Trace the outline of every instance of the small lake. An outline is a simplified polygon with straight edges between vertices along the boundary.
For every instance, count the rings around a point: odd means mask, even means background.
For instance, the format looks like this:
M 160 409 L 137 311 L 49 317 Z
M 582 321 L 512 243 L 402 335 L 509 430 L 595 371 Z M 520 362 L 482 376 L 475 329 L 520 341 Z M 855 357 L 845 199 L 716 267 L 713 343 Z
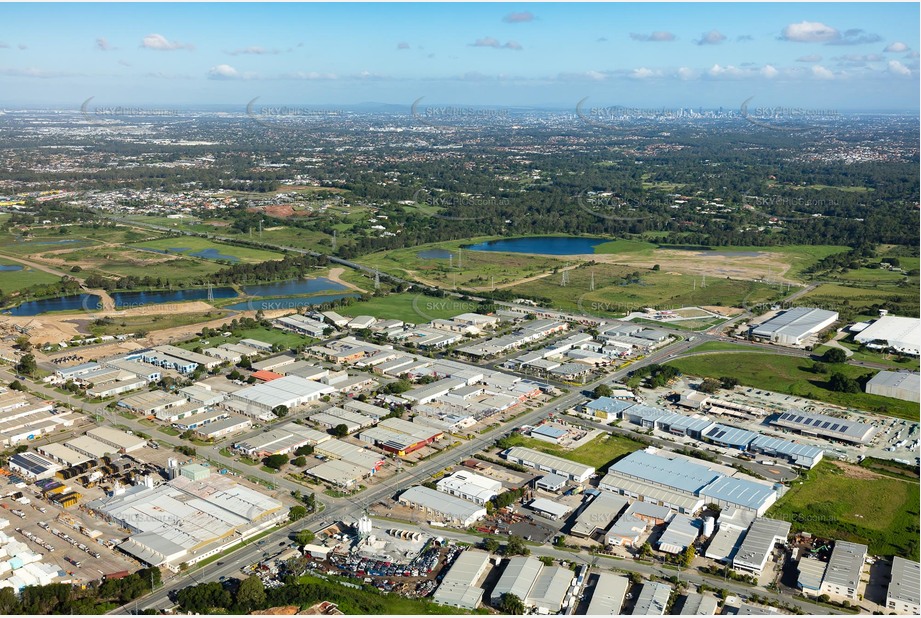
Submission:
M 609 241 L 610 239 L 567 237 L 537 236 L 539 237 L 525 237 L 496 240 L 465 246 L 467 250 L 554 255 L 571 255 L 590 254 L 594 253 L 595 247 Z
M 452 252 L 444 249 L 430 249 L 417 252 L 417 257 L 423 259 L 448 259 L 452 256 Z
M 253 310 L 269 310 L 292 309 L 307 306 L 313 306 L 321 304 L 328 303 L 345 298 L 357 298 L 361 295 L 357 293 L 344 293 L 340 294 L 319 295 L 303 298 L 294 298 L 252 299 L 248 301 L 233 304 L 225 307 L 226 309 L 242 311 Z
M 123 309 L 157 304 L 204 300 L 208 300 L 208 290 L 204 288 L 197 288 L 169 291 L 159 291 L 115 292 L 111 294 L 114 301 L 116 309 Z M 234 298 L 238 296 L 237 292 L 231 287 L 212 288 L 213 299 L 223 299 Z M 92 307 L 96 309 L 101 309 L 101 307 Z
M 222 254 L 218 249 L 212 248 L 208 248 L 192 253 L 188 253 L 185 255 L 207 259 L 222 260 L 233 262 L 238 262 L 240 259 L 235 256 Z
M 8 265 L 0 264 L 0 272 L 11 272 L 24 270 L 22 265 Z
M 326 278 L 318 278 L 294 280 L 274 283 L 244 286 L 243 290 L 247 295 L 263 297 L 274 296 L 288 296 L 300 294 L 311 294 L 322 291 L 329 291 L 346 290 L 346 286 Z
M 83 310 L 96 310 L 101 302 L 101 298 L 93 294 L 80 294 L 25 302 L 3 313 L 15 316 L 34 316 L 49 312 Z

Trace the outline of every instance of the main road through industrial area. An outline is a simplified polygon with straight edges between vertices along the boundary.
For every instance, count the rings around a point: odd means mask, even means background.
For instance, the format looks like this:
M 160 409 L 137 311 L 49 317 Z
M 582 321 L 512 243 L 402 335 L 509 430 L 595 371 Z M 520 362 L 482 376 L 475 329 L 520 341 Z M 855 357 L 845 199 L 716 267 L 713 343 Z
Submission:
M 150 608 L 166 608 L 173 605 L 168 596 L 169 592 L 206 581 L 214 581 L 237 574 L 242 567 L 278 553 L 281 545 L 288 546 L 293 529 L 319 530 L 336 521 L 354 522 L 375 502 L 389 499 L 410 486 L 428 479 L 438 470 L 475 454 L 515 427 L 534 424 L 554 413 L 573 408 L 585 399 L 583 392 L 600 384 L 617 382 L 633 371 L 650 364 L 664 362 L 691 353 L 692 349 L 708 341 L 726 340 L 718 329 L 692 334 L 663 325 L 664 329 L 677 336 L 678 340 L 621 369 L 562 395 L 540 408 L 528 412 L 413 466 L 405 465 L 400 473 L 349 498 L 324 497 L 319 510 L 293 525 L 281 527 L 254 543 L 248 543 L 217 562 L 165 578 L 163 586 L 145 597 L 111 612 L 115 614 Z M 101 415 L 110 422 L 142 433 L 151 428 L 133 419 L 113 415 L 104 404 L 89 404 L 37 383 L 30 383 L 28 389 L 91 415 Z M 622 568 L 648 575 L 673 575 L 657 566 L 563 551 L 540 545 L 533 553 L 569 560 L 575 559 L 607 566 Z M 245 471 L 245 476 L 257 478 L 282 490 L 305 490 L 304 486 L 284 477 L 271 475 L 254 467 Z M 687 573 L 682 577 L 693 582 L 706 580 L 734 592 L 747 594 L 750 588 L 697 573 Z M 201 455 L 215 464 L 235 470 L 241 467 L 233 458 L 223 456 L 216 446 Z M 326 255 L 333 262 L 371 274 L 378 272 L 351 261 Z M 448 529 L 440 529 L 436 534 L 465 541 L 477 541 L 476 537 Z M 785 351 L 776 347 L 750 343 L 750 348 L 802 356 L 809 353 L 800 350 Z M 185 444 L 178 436 L 157 436 L 158 441 L 174 446 Z M 302 249 L 272 245 L 276 249 L 318 256 L 322 254 Z M 160 229 L 174 233 L 178 230 L 158 226 L 118 220 L 129 225 Z M 7 368 L 0 367 L 0 376 L 10 382 L 16 378 Z M 791 602 L 789 597 L 759 590 L 761 594 Z M 584 420 L 587 425 L 608 431 L 615 428 Z M 233 241 L 234 239 L 208 234 L 210 239 Z M 668 448 L 671 444 L 656 440 L 658 445 Z M 804 609 L 813 609 L 805 604 Z

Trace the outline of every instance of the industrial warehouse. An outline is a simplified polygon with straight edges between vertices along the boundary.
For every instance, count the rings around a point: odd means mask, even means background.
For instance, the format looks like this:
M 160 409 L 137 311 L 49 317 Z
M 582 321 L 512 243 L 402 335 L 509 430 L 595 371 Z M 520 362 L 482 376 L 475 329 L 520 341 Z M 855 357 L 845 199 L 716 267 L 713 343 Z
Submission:
M 921 350 L 921 319 L 917 318 L 884 315 L 871 323 L 858 323 L 850 327 L 851 332 L 856 332 L 854 339 L 857 343 L 865 345 L 872 349 L 890 349 L 903 354 L 918 356 Z
M 866 393 L 894 398 L 917 403 L 921 402 L 921 374 L 913 372 L 880 371 L 866 383 Z
M 727 476 L 706 466 L 678 456 L 670 459 L 652 446 L 645 450 L 633 452 L 611 466 L 607 475 L 600 481 L 599 488 L 632 497 L 661 504 L 685 514 L 693 514 L 708 503 L 714 503 L 722 508 L 731 507 L 752 511 L 760 516 L 777 500 L 777 494 L 771 485 L 749 480 Z
M 149 566 L 164 566 L 177 573 L 182 563 L 192 564 L 239 543 L 276 523 L 287 515 L 281 502 L 238 484 L 223 476 L 210 475 L 208 467 L 197 465 L 181 468 L 173 480 L 157 485 L 150 476 L 142 483 L 129 487 L 116 489 L 112 496 L 89 502 L 86 507 L 92 512 L 127 529 L 133 533 L 117 547 Z
M 769 419 L 768 422 L 772 425 L 789 429 L 808 436 L 817 436 L 833 440 L 855 444 L 867 444 L 876 432 L 876 428 L 872 425 L 849 421 L 845 419 L 820 414 L 793 412 L 786 412 Z
M 562 476 L 578 483 L 585 483 L 595 472 L 595 468 L 528 448 L 524 447 L 513 447 L 506 450 L 503 455 L 508 461 Z
M 765 340 L 782 345 L 793 346 L 803 345 L 807 338 L 820 332 L 835 323 L 839 318 L 839 313 L 822 309 L 803 307 L 797 307 L 785 311 L 752 328 L 749 333 L 753 338 Z

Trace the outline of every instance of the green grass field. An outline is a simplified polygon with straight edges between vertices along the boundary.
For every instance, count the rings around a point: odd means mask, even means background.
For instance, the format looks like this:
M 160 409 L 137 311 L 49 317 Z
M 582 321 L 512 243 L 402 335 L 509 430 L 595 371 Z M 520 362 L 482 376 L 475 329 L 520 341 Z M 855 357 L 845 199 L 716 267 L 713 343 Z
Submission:
M 218 271 L 222 266 L 214 261 L 173 255 L 166 256 L 148 251 L 138 250 L 127 247 L 113 247 L 108 246 L 84 248 L 55 256 L 71 265 L 80 265 L 85 272 L 79 276 L 86 276 L 86 271 L 97 272 L 106 275 L 129 276 L 142 277 L 152 275 L 172 280 L 201 277 Z M 70 267 L 63 267 L 65 271 Z
M 804 306 L 817 306 L 839 311 L 844 316 L 852 316 L 875 313 L 875 308 L 885 304 L 892 307 L 897 315 L 917 317 L 921 308 L 917 284 L 901 287 L 897 285 L 873 285 L 861 287 L 851 286 L 835 283 L 825 283 L 798 299 L 797 304 Z
M 214 242 L 203 238 L 187 236 L 175 238 L 164 238 L 135 244 L 130 246 L 167 251 L 187 255 L 205 250 L 215 250 L 221 255 L 233 257 L 242 262 L 261 262 L 279 259 L 283 257 L 280 253 Z M 227 258 L 215 257 L 206 259 L 222 260 Z M 183 249 L 183 251 L 175 251 L 175 249 Z
M 108 335 L 114 335 L 128 333 L 148 332 L 210 321 L 224 317 L 228 313 L 217 309 L 204 313 L 171 313 L 141 316 L 121 317 L 116 316 L 108 319 L 101 324 L 94 322 L 89 325 L 90 332 L 95 336 Z
M 919 527 L 919 482 L 879 476 L 875 478 L 857 478 L 833 463 L 825 461 L 807 473 L 804 481 L 800 483 L 795 481 L 791 489 L 769 510 L 766 516 L 793 522 L 792 532 L 806 531 L 823 538 L 845 540 L 867 544 L 872 555 L 899 555 L 915 561 L 919 559 L 918 531 Z
M 41 271 L 32 268 L 11 260 L 0 258 L 0 266 L 22 267 L 22 270 L 14 270 L 10 271 L 6 270 L 0 271 L 0 292 L 5 294 L 31 286 L 41 284 L 50 284 L 60 281 L 60 277 Z
M 704 279 L 688 275 L 605 263 L 592 265 L 586 264 L 568 271 L 566 287 L 561 285 L 562 275 L 557 274 L 508 288 L 519 293 L 551 299 L 551 305 L 559 310 L 610 316 L 622 315 L 632 310 L 640 310 L 646 307 L 675 308 L 700 305 L 719 306 L 732 306 L 753 305 L 778 299 L 783 294 L 778 287 L 756 282 L 724 279 Z M 638 271 L 639 282 L 625 282 L 625 278 Z M 595 290 L 591 290 L 593 278 Z
M 369 315 L 381 319 L 396 319 L 415 324 L 427 322 L 432 319 L 449 318 L 462 313 L 476 311 L 477 304 L 473 302 L 467 302 L 452 298 L 437 298 L 419 294 L 405 293 L 374 297 L 367 301 L 359 301 L 335 310 L 341 314 L 347 316 Z
M 622 456 L 644 448 L 645 444 L 618 435 L 606 434 L 597 436 L 588 443 L 572 450 L 567 450 L 551 443 L 517 434 L 512 434 L 507 440 L 510 446 L 522 446 L 567 459 L 586 465 L 595 467 L 599 472 L 605 472 L 609 466 Z
M 455 284 L 460 288 L 489 288 L 494 284 L 498 287 L 525 278 L 548 273 L 567 263 L 552 257 L 478 251 L 462 251 L 462 267 L 457 267 L 458 249 L 463 245 L 495 238 L 489 237 L 439 243 L 377 253 L 360 257 L 357 262 L 400 277 L 421 279 L 447 289 L 453 288 Z M 419 257 L 420 252 L 441 249 L 454 253 L 454 268 L 449 259 L 430 259 Z
M 744 385 L 826 402 L 837 405 L 917 421 L 919 417 L 918 405 L 914 403 L 865 393 L 844 393 L 832 391 L 827 388 L 827 381 L 831 374 L 840 372 L 854 379 L 876 371 L 861 367 L 843 364 L 830 366 L 829 374 L 817 374 L 810 371 L 814 361 L 803 358 L 747 351 L 743 352 L 718 352 L 674 360 L 668 362 L 686 375 L 717 378 L 724 376 L 734 376 Z
M 272 328 L 257 327 L 239 331 L 228 337 L 219 336 L 207 338 L 207 344 L 202 343 L 199 337 L 176 345 L 185 349 L 191 350 L 197 347 L 214 347 L 226 343 L 236 343 L 242 339 L 253 339 L 275 345 L 281 345 L 288 349 L 295 348 L 301 345 L 315 343 L 316 340 L 309 337 Z

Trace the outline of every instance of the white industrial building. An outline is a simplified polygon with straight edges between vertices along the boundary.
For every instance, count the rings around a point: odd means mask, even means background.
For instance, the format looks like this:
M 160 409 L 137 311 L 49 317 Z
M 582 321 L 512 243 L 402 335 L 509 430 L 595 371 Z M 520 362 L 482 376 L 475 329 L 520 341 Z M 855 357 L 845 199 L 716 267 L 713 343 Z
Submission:
M 886 602 L 887 609 L 897 613 L 918 616 L 921 612 L 921 564 L 896 556 L 892 560 L 891 579 L 887 589 Z
M 239 402 L 240 406 L 233 406 L 243 413 L 253 412 L 250 416 L 262 413 L 270 413 L 273 408 L 281 405 L 286 406 L 289 410 L 301 405 L 318 400 L 324 395 L 335 393 L 335 388 L 296 376 L 290 375 L 237 391 L 228 395 L 228 402 Z
M 524 447 L 513 447 L 506 450 L 503 455 L 508 461 L 566 477 L 567 479 L 577 482 L 582 483 L 589 479 L 595 472 L 595 468 L 528 448 Z
M 826 594 L 836 600 L 845 599 L 853 601 L 858 600 L 858 588 L 868 549 L 866 545 L 844 541 L 836 541 L 827 565 L 821 587 L 821 593 Z
M 608 492 L 601 492 L 588 503 L 577 516 L 569 534 L 575 536 L 589 538 L 598 532 L 604 532 L 628 504 L 628 500 L 621 496 Z
M 921 402 L 921 374 L 912 372 L 880 371 L 869 380 L 865 389 L 868 394 L 884 396 L 917 403 Z
M 791 526 L 789 522 L 758 517 L 751 525 L 741 545 L 732 560 L 732 565 L 735 570 L 743 571 L 758 576 L 764 568 L 774 549 L 775 545 L 785 543 L 789 534 Z
M 192 564 L 223 551 L 268 528 L 288 515 L 282 503 L 275 499 L 238 484 L 224 476 L 209 475 L 199 480 L 181 476 L 157 486 L 149 476 L 144 483 L 116 491 L 114 495 L 90 502 L 86 506 L 90 511 L 133 533 L 117 547 L 143 563 L 153 566 L 165 566 L 177 573 L 181 563 Z
M 471 611 L 477 609 L 482 599 L 484 591 L 477 583 L 490 566 L 490 554 L 474 549 L 469 549 L 460 553 L 443 578 L 433 597 L 433 601 L 439 604 Z
M 750 333 L 752 337 L 763 339 L 783 345 L 795 346 L 803 344 L 805 339 L 820 332 L 835 323 L 839 318 L 839 313 L 816 308 L 797 307 L 784 311 L 771 319 L 751 328 Z
M 666 584 L 654 582 L 647 582 L 643 584 L 633 610 L 632 615 L 648 616 L 659 615 L 664 615 L 667 607 L 668 601 L 672 592 L 672 588 Z
M 680 554 L 688 547 L 692 545 L 699 535 L 700 531 L 691 518 L 682 514 L 675 514 L 668 523 L 666 528 L 658 540 L 658 549 L 666 553 L 675 554 Z
M 572 571 L 559 566 L 546 566 L 534 557 L 516 557 L 508 560 L 504 570 L 491 595 L 492 605 L 498 605 L 505 594 L 517 595 L 528 608 L 539 614 L 557 614 L 561 609 L 573 579 Z
M 142 448 L 147 444 L 147 440 L 134 435 L 130 435 L 126 432 L 109 427 L 102 426 L 87 431 L 86 435 L 102 443 L 115 449 L 119 452 L 130 453 Z
M 921 348 L 921 319 L 917 318 L 894 316 L 885 316 L 876 320 L 855 335 L 854 340 L 858 343 L 863 344 L 870 348 L 879 349 L 891 349 L 904 354 L 918 356 Z
M 427 514 L 430 514 L 441 520 L 466 527 L 486 516 L 486 508 L 471 502 L 422 486 L 413 486 L 403 492 L 399 498 L 400 503 L 421 509 Z
M 803 435 L 814 436 L 856 444 L 867 444 L 877 431 L 874 425 L 852 421 L 845 419 L 826 415 L 796 411 L 782 413 L 767 420 L 770 424 L 792 430 Z
M 483 505 L 503 491 L 502 482 L 462 470 L 438 481 L 436 486 L 439 491 L 464 499 L 479 505 Z
M 621 615 L 621 611 L 630 581 L 625 576 L 602 572 L 597 574 L 597 580 L 586 614 L 590 616 L 608 616 Z

